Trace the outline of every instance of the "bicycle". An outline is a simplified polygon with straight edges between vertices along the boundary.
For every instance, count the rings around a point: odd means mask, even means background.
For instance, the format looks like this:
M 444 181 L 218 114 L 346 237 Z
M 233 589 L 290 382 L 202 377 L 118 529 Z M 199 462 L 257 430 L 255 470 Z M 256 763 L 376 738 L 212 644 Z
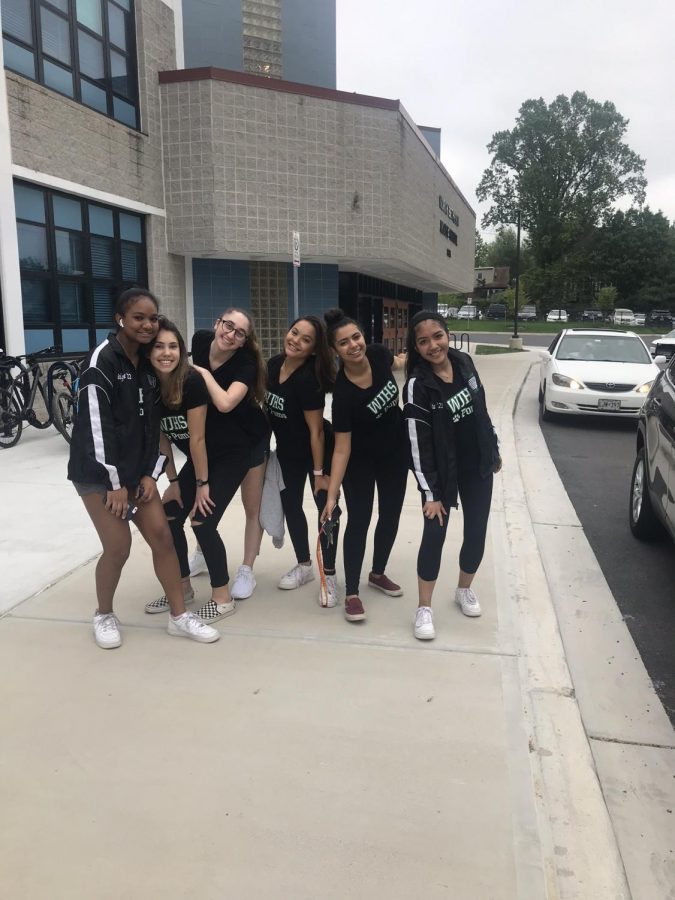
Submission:
M 53 356 L 54 347 L 23 356 L 0 356 L 0 448 L 13 447 L 20 439 L 24 421 L 37 428 L 44 429 L 53 424 L 69 443 L 75 406 L 75 386 L 78 375 L 76 365 L 64 359 L 58 359 L 51 364 L 45 375 L 40 367 Z M 62 389 L 56 391 L 54 383 L 56 379 L 61 379 Z

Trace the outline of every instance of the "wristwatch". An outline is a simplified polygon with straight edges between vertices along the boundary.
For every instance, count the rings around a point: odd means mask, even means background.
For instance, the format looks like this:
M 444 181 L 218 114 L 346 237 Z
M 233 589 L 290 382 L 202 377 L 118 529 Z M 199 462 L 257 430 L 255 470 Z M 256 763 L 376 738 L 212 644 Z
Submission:
M 201 487 L 209 484 L 208 479 L 208 478 L 203 480 L 198 478 L 197 477 L 196 482 L 197 487 Z

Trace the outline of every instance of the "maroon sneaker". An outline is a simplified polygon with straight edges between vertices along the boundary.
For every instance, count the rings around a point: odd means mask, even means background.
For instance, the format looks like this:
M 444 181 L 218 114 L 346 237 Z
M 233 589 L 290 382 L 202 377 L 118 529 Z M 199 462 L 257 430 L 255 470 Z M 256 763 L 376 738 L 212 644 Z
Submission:
M 358 596 L 345 597 L 345 603 L 344 614 L 347 621 L 353 622 L 365 620 L 366 616 L 364 608 L 360 599 Z
M 403 592 L 400 586 L 392 581 L 384 574 L 377 576 L 370 572 L 368 580 L 368 585 L 372 588 L 379 590 L 388 595 L 394 597 L 402 596 Z

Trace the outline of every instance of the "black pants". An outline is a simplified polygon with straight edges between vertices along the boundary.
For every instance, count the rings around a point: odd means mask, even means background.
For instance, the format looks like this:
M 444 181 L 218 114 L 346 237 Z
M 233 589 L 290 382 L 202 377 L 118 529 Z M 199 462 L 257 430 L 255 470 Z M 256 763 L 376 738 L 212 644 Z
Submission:
M 306 481 L 308 476 L 313 492 L 314 485 L 313 466 L 311 461 L 278 455 L 279 462 L 283 477 L 285 488 L 281 493 L 281 499 L 287 526 L 298 563 L 311 559 L 308 536 L 308 525 L 303 509 L 303 497 Z M 329 545 L 326 537 L 322 534 L 321 543 L 324 568 L 329 571 L 334 571 L 339 530 L 339 525 L 335 525 L 332 535 L 332 541 Z M 320 515 L 324 508 L 327 500 L 327 491 L 319 491 L 317 495 L 313 494 L 318 513 L 316 528 L 320 528 Z M 330 470 L 330 454 L 324 461 L 324 471 L 327 475 Z
M 477 571 L 483 556 L 492 493 L 493 477 L 491 472 L 486 478 L 482 478 L 476 466 L 458 471 L 458 485 L 464 520 L 463 541 L 459 558 L 459 564 L 462 571 L 472 575 Z M 423 534 L 417 562 L 417 575 L 425 581 L 435 581 L 439 574 L 443 545 L 446 537 L 449 515 L 444 517 L 444 525 L 440 526 L 437 518 L 430 520 L 425 517 Z
M 347 596 L 358 593 L 368 531 L 372 517 L 375 486 L 378 494 L 378 519 L 374 535 L 374 546 L 372 571 L 377 574 L 384 573 L 397 533 L 407 483 L 407 460 L 404 454 L 395 452 L 386 457 L 350 457 L 343 485 L 348 516 L 344 537 L 343 546 Z
M 204 555 L 213 589 L 229 584 L 226 550 L 218 531 L 218 525 L 228 505 L 239 487 L 249 468 L 250 455 L 248 451 L 243 453 L 217 460 L 209 458 L 209 491 L 211 500 L 215 503 L 212 513 L 206 516 L 197 511 L 193 520 L 193 530 Z M 184 524 L 194 504 L 196 493 L 195 474 L 193 462 L 189 458 L 178 474 L 178 481 L 181 491 L 182 509 L 175 500 L 164 505 L 179 562 L 182 579 L 189 575 L 188 551 L 184 528 Z

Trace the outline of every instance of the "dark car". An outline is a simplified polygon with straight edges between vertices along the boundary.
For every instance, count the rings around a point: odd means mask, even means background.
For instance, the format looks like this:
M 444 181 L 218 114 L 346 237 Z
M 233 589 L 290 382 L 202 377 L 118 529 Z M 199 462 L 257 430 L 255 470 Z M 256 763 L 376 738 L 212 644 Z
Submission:
M 605 313 L 601 310 L 588 309 L 583 311 L 581 317 L 582 321 L 599 322 L 603 322 L 605 319 Z
M 659 329 L 666 328 L 671 329 L 673 326 L 673 318 L 671 313 L 669 310 L 659 309 L 653 309 L 647 315 L 645 321 L 645 326 L 648 327 L 653 326 Z
M 502 320 L 506 318 L 506 305 L 499 303 L 491 303 L 487 310 L 485 318 L 494 320 L 497 319 Z
M 630 528 L 635 537 L 644 540 L 656 538 L 666 530 L 675 541 L 675 358 L 673 358 L 666 369 L 656 378 L 641 411 L 638 426 L 636 456 L 631 483 L 629 511 Z

